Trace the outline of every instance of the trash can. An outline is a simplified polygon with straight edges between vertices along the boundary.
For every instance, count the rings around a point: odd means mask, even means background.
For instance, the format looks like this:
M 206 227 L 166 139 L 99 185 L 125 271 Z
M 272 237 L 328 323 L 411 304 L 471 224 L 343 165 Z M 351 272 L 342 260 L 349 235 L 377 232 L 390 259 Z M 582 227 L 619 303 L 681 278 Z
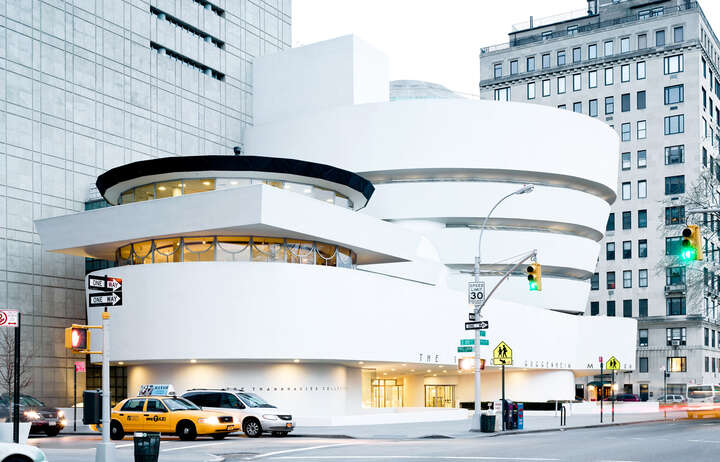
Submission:
M 159 457 L 160 433 L 154 432 L 136 432 L 134 435 L 134 458 L 135 462 L 157 462 Z
M 495 431 L 495 420 L 496 416 L 493 414 L 481 414 L 480 419 L 481 428 L 481 432 L 487 433 L 491 433 Z

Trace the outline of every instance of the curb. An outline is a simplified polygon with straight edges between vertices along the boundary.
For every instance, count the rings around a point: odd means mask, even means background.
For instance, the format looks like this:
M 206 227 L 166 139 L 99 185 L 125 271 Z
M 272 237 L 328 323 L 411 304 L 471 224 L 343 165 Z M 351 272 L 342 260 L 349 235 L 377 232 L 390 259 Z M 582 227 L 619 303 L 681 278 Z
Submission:
M 580 426 L 564 427 L 529 430 L 516 430 L 494 433 L 487 436 L 492 437 L 507 436 L 521 434 L 541 433 L 554 432 L 558 432 L 579 429 L 584 429 L 608 427 L 633 425 L 666 422 L 669 420 L 663 419 L 652 419 L 654 420 L 626 422 L 608 423 L 585 425 Z

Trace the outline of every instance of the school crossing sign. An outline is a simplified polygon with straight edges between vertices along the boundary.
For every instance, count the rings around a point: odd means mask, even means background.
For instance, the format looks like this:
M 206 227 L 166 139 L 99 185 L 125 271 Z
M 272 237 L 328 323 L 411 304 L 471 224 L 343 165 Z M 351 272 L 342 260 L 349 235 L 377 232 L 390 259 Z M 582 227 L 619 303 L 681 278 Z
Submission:
M 512 349 L 502 340 L 498 345 L 493 351 L 493 365 L 513 365 L 513 356 Z
M 620 361 L 619 361 L 613 356 L 609 358 L 605 365 L 607 370 L 619 370 L 620 368 Z

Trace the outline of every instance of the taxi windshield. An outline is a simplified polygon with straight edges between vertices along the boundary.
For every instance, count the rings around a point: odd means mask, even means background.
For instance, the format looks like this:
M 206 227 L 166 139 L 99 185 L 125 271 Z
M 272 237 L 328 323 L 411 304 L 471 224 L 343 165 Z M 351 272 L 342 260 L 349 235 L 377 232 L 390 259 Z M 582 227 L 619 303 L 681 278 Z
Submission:
M 259 396 L 255 394 L 251 393 L 238 393 L 238 395 L 248 407 L 253 408 L 273 408 L 276 406 L 271 405 L 264 400 Z
M 199 408 L 186 399 L 180 398 L 170 398 L 162 400 L 170 411 L 191 410 L 199 410 Z

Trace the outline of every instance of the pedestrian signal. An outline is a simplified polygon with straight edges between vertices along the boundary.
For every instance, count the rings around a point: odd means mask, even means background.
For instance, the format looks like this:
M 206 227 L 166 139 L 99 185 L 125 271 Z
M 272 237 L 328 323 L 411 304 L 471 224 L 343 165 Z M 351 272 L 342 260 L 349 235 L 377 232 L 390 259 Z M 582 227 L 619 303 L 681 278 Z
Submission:
M 78 352 L 89 350 L 90 340 L 90 333 L 88 328 L 82 327 L 71 327 L 65 329 L 65 347 L 74 351 L 74 352 Z

